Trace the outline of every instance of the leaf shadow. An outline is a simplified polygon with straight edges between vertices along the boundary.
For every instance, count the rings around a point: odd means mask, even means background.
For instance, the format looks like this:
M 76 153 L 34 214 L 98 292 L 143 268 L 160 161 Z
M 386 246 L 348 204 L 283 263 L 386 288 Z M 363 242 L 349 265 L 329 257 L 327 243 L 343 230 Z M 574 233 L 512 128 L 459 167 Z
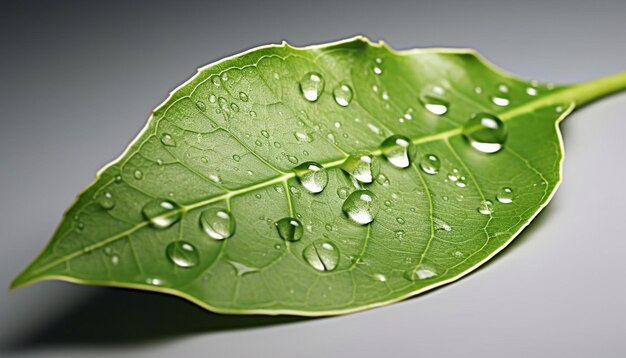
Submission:
M 43 325 L 38 326 L 12 342 L 0 343 L 0 353 L 18 353 L 50 347 L 76 347 L 85 346 L 114 347 L 133 346 L 195 334 L 244 329 L 299 322 L 313 319 L 304 317 L 290 316 L 234 315 L 221 315 L 207 311 L 183 299 L 169 295 L 135 290 L 114 288 L 92 288 L 97 292 L 81 303 L 67 310 Z
M 136 290 L 113 288 L 99 288 L 89 287 L 96 292 L 80 304 L 70 308 L 42 326 L 37 327 L 16 340 L 7 344 L 0 343 L 0 353 L 22 352 L 50 347 L 75 347 L 86 346 L 113 347 L 134 346 L 159 341 L 163 341 L 189 335 L 281 325 L 314 320 L 318 318 L 287 316 L 235 315 L 221 315 L 207 311 L 183 299 L 169 295 Z M 504 250 L 468 276 L 484 270 L 493 265 L 521 245 L 526 244 L 533 235 L 533 231 L 552 215 L 554 205 L 548 205 L 537 216 Z M 450 285 L 445 285 L 416 296 L 409 300 L 414 302 L 421 297 L 437 292 Z

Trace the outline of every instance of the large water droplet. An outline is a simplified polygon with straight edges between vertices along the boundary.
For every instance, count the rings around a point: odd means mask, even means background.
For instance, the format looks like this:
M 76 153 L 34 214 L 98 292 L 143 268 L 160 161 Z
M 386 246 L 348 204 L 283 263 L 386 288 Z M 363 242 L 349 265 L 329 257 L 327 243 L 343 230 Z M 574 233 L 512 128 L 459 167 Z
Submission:
M 376 195 L 368 190 L 356 190 L 350 194 L 344 202 L 342 209 L 348 216 L 352 220 L 357 223 L 363 225 L 372 222 L 376 216 L 379 210 L 379 208 L 376 202 Z
M 337 266 L 339 261 L 340 255 L 338 248 L 332 243 L 324 241 L 315 241 L 303 250 L 303 257 L 310 266 L 319 271 L 333 271 Z
M 505 142 L 508 134 L 507 126 L 501 119 L 494 115 L 486 113 L 478 113 L 473 115 L 463 127 L 463 135 L 475 149 L 485 153 L 494 153 L 500 150 Z
M 412 148 L 410 139 L 404 136 L 400 135 L 392 135 L 383 141 L 381 146 L 381 150 L 386 159 L 393 165 L 399 168 L 405 168 L 410 166 L 410 157 L 412 156 L 410 152 Z
M 176 142 L 174 138 L 169 134 L 166 133 L 161 136 L 161 141 L 165 146 L 169 146 L 171 147 L 176 146 Z
M 361 153 L 354 154 L 348 157 L 341 168 L 361 183 L 371 183 L 375 179 L 379 172 L 380 166 L 375 156 L 366 152 L 359 152 Z
M 310 72 L 305 74 L 302 78 L 300 82 L 300 88 L 303 95 L 308 102 L 313 102 L 317 101 L 323 90 L 325 82 L 321 74 L 314 72 Z
M 441 94 L 438 94 L 433 91 L 429 90 L 424 90 L 420 95 L 419 100 L 426 110 L 436 115 L 441 115 L 445 114 L 448 110 L 449 106 L 449 102 L 442 97 Z
M 480 205 L 477 209 L 478 212 L 484 215 L 489 215 L 493 213 L 494 212 L 493 207 L 493 203 L 489 200 L 483 200 Z
M 98 200 L 99 205 L 104 209 L 106 210 L 110 210 L 114 208 L 116 203 L 115 202 L 110 192 L 106 192 L 101 194 Z
M 405 277 L 406 278 L 411 281 L 415 281 L 422 280 L 435 277 L 437 274 L 436 270 L 432 267 L 426 264 L 420 264 L 414 269 L 406 272 Z
M 513 199 L 513 193 L 512 189 L 508 187 L 504 187 L 496 194 L 496 198 L 500 203 L 507 204 L 512 203 Z
M 495 95 L 490 98 L 493 103 L 498 106 L 505 107 L 509 105 L 510 103 L 510 99 L 506 97 L 499 95 Z
M 441 167 L 441 162 L 439 158 L 433 154 L 427 154 L 422 157 L 422 158 L 420 162 L 420 167 L 422 171 L 428 174 L 433 175 L 438 173 Z
M 201 213 L 200 218 L 200 225 L 203 231 L 212 238 L 218 240 L 222 240 L 231 237 L 234 233 L 236 229 L 236 223 L 234 218 L 228 210 L 220 208 L 209 208 Z
M 297 177 L 305 189 L 312 193 L 317 193 L 321 192 L 325 188 L 328 183 L 328 174 L 323 166 L 315 162 L 306 162 L 293 169 Z
M 193 267 L 197 265 L 199 261 L 199 255 L 195 247 L 191 244 L 187 242 L 183 241 L 177 241 L 169 244 L 166 249 L 166 254 L 169 259 L 175 264 L 180 267 L 187 268 Z
M 337 86 L 333 91 L 333 95 L 336 103 L 343 107 L 345 107 L 349 105 L 353 97 L 353 93 L 352 89 L 348 84 L 342 83 Z
M 153 227 L 163 229 L 170 227 L 175 223 L 180 220 L 181 216 L 180 211 L 180 206 L 173 202 L 166 200 L 158 199 L 147 203 L 142 209 L 142 213 L 145 218 L 150 221 Z
M 303 235 L 303 227 L 301 223 L 298 219 L 290 217 L 286 217 L 277 221 L 276 226 L 278 232 L 281 238 L 287 241 L 297 241 L 301 239 Z

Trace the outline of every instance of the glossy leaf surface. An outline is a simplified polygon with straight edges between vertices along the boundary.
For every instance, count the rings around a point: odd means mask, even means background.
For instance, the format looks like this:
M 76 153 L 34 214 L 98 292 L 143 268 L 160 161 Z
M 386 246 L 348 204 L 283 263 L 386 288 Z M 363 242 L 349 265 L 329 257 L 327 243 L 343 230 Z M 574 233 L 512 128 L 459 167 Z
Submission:
M 521 80 L 496 70 L 470 50 L 427 49 L 398 52 L 358 37 L 344 42 L 298 49 L 286 45 L 262 47 L 208 66 L 175 91 L 152 115 L 146 127 L 121 157 L 106 167 L 72 205 L 45 251 L 14 281 L 14 287 L 45 279 L 60 279 L 82 283 L 128 287 L 176 294 L 216 312 L 318 315 L 347 313 L 390 303 L 452 281 L 475 269 L 505 247 L 550 199 L 561 179 L 562 145 L 557 124 L 574 106 L 575 87 L 560 87 Z

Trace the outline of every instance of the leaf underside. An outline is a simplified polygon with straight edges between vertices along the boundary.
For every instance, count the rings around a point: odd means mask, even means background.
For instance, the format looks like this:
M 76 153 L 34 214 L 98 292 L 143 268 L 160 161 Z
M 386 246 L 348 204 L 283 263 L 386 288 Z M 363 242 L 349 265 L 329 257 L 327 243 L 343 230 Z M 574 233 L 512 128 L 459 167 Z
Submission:
M 60 279 L 79 283 L 128 287 L 175 294 L 218 313 L 329 315 L 357 311 L 398 301 L 457 279 L 472 271 L 505 247 L 548 202 L 561 180 L 562 144 L 557 124 L 574 105 L 550 99 L 565 88 L 525 81 L 499 71 L 470 50 L 428 49 L 398 52 L 360 37 L 342 42 L 297 49 L 286 44 L 262 47 L 207 66 L 175 91 L 152 115 L 145 129 L 119 158 L 105 168 L 69 209 L 49 244 L 34 262 L 12 283 L 15 287 L 46 279 Z M 489 155 L 471 146 L 463 132 L 463 125 L 479 112 L 499 116 L 509 132 L 501 150 Z M 355 224 L 342 210 L 347 195 L 360 188 L 369 190 L 379 210 L 371 224 Z M 364 151 L 372 153 L 381 167 L 372 183 L 359 183 L 341 167 L 348 156 Z M 398 133 L 411 140 L 410 165 L 402 169 L 385 160 L 379 149 L 383 140 Z M 219 241 L 211 237 L 200 223 L 203 212 L 219 209 L 229 213 L 236 224 L 232 236 Z M 320 193 L 312 193 L 298 181 L 293 168 L 309 160 L 325 166 L 329 181 Z M 298 241 L 282 240 L 275 223 L 291 216 L 301 224 L 302 236 Z M 175 205 L 162 219 L 169 223 L 158 229 L 145 214 L 145 206 L 158 201 Z M 303 95 L 302 80 L 318 74 L 324 84 L 312 102 Z M 424 171 L 419 163 L 430 154 L 441 161 L 436 173 Z M 426 98 L 441 106 L 429 111 Z

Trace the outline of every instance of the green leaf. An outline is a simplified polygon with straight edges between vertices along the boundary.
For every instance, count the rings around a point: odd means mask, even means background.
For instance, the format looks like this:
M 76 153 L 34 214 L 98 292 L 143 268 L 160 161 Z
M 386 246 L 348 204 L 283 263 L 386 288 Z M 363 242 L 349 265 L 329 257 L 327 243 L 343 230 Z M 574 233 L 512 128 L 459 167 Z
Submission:
M 498 71 L 469 49 L 421 49 L 398 52 L 360 37 L 342 42 L 304 48 L 281 45 L 262 47 L 209 65 L 175 91 L 152 115 L 146 127 L 119 159 L 107 166 L 69 209 L 50 243 L 34 262 L 14 281 L 13 288 L 46 279 L 135 288 L 175 294 L 213 311 L 227 313 L 326 315 L 352 312 L 395 302 L 460 278 L 483 264 L 506 246 L 549 201 L 561 180 L 563 149 L 557 124 L 578 104 L 582 104 L 624 88 L 626 73 L 574 86 L 557 86 L 526 81 Z

